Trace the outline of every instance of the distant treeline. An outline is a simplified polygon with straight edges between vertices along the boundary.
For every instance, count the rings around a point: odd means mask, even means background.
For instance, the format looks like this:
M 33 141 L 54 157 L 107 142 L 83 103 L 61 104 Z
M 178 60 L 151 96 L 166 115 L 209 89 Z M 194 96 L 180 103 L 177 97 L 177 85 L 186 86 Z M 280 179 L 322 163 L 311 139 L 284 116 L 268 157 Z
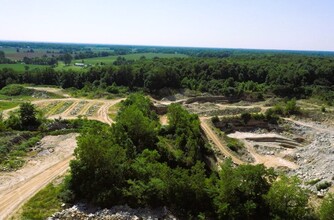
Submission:
M 326 101 L 333 102 L 334 94 L 334 59 L 329 57 L 307 57 L 300 55 L 256 55 L 252 56 L 243 56 L 224 58 L 177 58 L 165 59 L 157 58 L 150 60 L 144 58 L 133 62 L 114 62 L 118 65 L 95 66 L 81 71 L 67 71 L 65 70 L 57 71 L 51 68 L 36 69 L 22 73 L 17 73 L 10 69 L 4 69 L 0 70 L 0 88 L 12 83 L 26 83 L 56 85 L 65 88 L 73 87 L 80 89 L 88 85 L 93 87 L 107 89 L 110 85 L 124 86 L 129 87 L 130 90 L 143 89 L 151 93 L 156 93 L 165 88 L 170 88 L 175 89 L 186 88 L 197 91 L 210 93 L 216 95 L 239 95 L 245 93 L 271 94 L 283 97 L 294 97 L 301 98 L 313 96 L 317 96 Z
M 128 45 L 119 45 L 97 44 L 84 44 L 62 43 L 54 43 L 32 42 L 22 42 L 0 41 L 0 49 L 8 47 L 31 50 L 38 49 L 43 49 L 48 50 L 48 52 L 55 50 L 62 54 L 66 53 L 75 54 L 79 52 L 84 53 L 90 53 L 92 57 L 99 56 L 104 56 L 107 54 L 101 52 L 106 52 L 110 55 L 124 55 L 134 53 L 176 53 L 199 57 L 211 57 L 222 58 L 230 56 L 244 55 L 244 56 L 264 54 L 271 55 L 284 55 L 288 54 L 312 56 L 320 56 L 324 57 L 329 56 L 334 57 L 334 52 L 312 51 L 299 51 L 277 50 L 267 50 L 245 49 L 217 48 L 207 48 L 185 47 L 150 46 Z

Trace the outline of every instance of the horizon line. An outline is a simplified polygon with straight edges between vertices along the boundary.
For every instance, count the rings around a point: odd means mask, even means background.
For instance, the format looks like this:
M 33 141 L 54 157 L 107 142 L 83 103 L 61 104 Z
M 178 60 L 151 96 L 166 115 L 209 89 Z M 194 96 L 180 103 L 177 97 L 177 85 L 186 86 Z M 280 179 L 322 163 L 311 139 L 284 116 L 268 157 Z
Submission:
M 168 45 L 155 45 L 133 44 L 122 44 L 104 43 L 76 42 L 72 42 L 50 41 L 38 41 L 10 40 L 6 40 L 0 39 L 0 42 L 6 42 L 27 43 L 39 43 L 60 44 L 68 44 L 87 45 L 108 46 L 128 46 L 149 47 L 158 47 L 179 48 L 183 48 L 204 49 L 209 49 L 230 50 L 251 50 L 270 51 L 291 52 L 315 52 L 330 53 L 334 53 L 334 50 L 324 50 L 296 49 L 285 49 L 269 48 L 271 49 L 263 48 L 241 48 L 235 47 L 237 48 L 222 47 L 200 46 L 190 46 L 172 45 L 174 46 Z

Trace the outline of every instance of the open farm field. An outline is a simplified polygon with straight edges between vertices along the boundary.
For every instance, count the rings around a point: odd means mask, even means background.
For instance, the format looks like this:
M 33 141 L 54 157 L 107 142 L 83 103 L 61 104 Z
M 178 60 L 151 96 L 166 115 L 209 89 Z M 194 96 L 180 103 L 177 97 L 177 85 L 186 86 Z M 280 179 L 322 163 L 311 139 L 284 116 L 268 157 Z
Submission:
M 14 71 L 21 72 L 25 71 L 25 68 L 26 66 L 29 67 L 29 71 L 30 70 L 38 68 L 43 68 L 47 67 L 46 65 L 42 65 L 22 64 L 17 63 L 15 64 L 0 64 L 0 69 L 6 68 L 10 68 L 14 70 Z

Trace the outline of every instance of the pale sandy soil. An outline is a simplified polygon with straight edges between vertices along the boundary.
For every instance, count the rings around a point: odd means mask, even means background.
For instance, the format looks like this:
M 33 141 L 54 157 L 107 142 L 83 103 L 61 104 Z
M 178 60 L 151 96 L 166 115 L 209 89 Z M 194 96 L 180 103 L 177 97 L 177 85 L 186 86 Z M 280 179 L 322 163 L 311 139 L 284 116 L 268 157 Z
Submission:
M 77 134 L 72 134 L 53 136 L 46 136 L 41 141 L 41 146 L 45 149 L 53 149 L 53 151 L 47 151 L 42 155 L 27 159 L 26 165 L 21 169 L 17 171 L 0 173 L 0 219 L 5 219 L 17 209 L 26 201 L 36 193 L 43 187 L 45 186 L 58 176 L 65 173 L 69 166 L 69 162 L 73 157 L 74 150 L 77 145 L 76 140 Z
M 168 120 L 167 115 L 161 115 L 163 116 L 159 116 L 160 123 L 163 125 L 168 125 Z
M 67 98 L 71 97 L 70 96 L 69 94 L 65 93 L 65 91 L 64 90 L 60 88 L 44 87 L 28 87 L 26 88 L 33 89 L 39 91 L 44 91 L 52 93 L 63 96 Z
M 263 164 L 267 167 L 287 167 L 291 169 L 295 169 L 298 168 L 298 165 L 292 162 L 282 158 L 281 156 L 277 155 L 264 155 L 257 153 L 255 149 L 254 148 L 254 144 L 255 146 L 256 142 L 246 140 L 249 138 L 279 138 L 283 140 L 289 141 L 293 141 L 275 133 L 272 133 L 258 134 L 246 132 L 236 132 L 228 135 L 229 137 L 241 140 L 245 145 L 245 146 L 255 161 L 254 163 L 257 164 Z M 287 151 L 291 151 L 291 149 L 286 149 Z
M 206 123 L 207 118 L 203 117 L 200 118 L 201 123 L 201 127 L 205 133 L 209 140 L 211 140 L 220 151 L 227 157 L 231 158 L 234 163 L 237 164 L 243 164 L 245 163 L 236 156 L 231 151 L 226 145 L 226 144 L 222 142 L 222 141 L 212 129 L 208 124 L 207 121 Z

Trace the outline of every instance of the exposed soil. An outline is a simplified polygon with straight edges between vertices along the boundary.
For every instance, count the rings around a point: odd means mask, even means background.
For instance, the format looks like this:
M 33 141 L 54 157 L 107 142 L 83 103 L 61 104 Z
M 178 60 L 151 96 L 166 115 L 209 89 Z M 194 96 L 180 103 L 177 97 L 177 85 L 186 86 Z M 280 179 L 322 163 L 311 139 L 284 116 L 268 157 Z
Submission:
M 27 87 L 27 88 L 39 91 L 43 91 L 52 93 L 63 96 L 67 98 L 71 97 L 70 96 L 69 94 L 65 93 L 65 91 L 64 90 L 60 88 L 44 87 Z
M 262 142 L 262 144 L 266 144 L 271 147 L 275 149 L 276 148 L 283 150 L 281 151 L 289 150 L 284 148 L 285 147 L 280 144 L 289 142 L 288 143 L 293 146 L 299 146 L 297 142 L 277 134 L 273 133 L 260 134 L 244 132 L 236 132 L 228 135 L 229 137 L 238 139 L 244 142 L 245 146 L 255 160 L 254 164 L 263 164 L 268 167 L 280 168 L 285 167 L 290 169 L 294 169 L 298 168 L 298 165 L 288 160 L 281 157 L 287 153 L 285 152 L 279 152 L 278 154 L 271 151 L 270 153 L 265 153 L 257 151 L 255 146 L 260 142 Z
M 27 159 L 26 165 L 20 170 L 13 172 L 6 172 L 0 173 L 0 219 L 5 219 L 17 209 L 26 201 L 36 193 L 43 187 L 49 183 L 58 176 L 64 174 L 68 168 L 69 162 L 73 157 L 73 152 L 77 144 L 76 141 L 77 134 L 72 134 L 53 136 L 46 136 L 41 141 L 40 147 L 46 150 L 40 152 L 37 156 Z
M 221 139 L 219 138 L 208 124 L 206 121 L 208 119 L 203 117 L 201 118 L 200 119 L 201 123 L 201 127 L 204 132 L 208 138 L 208 139 L 212 141 L 217 148 L 227 157 L 230 157 L 235 164 L 244 164 L 244 161 L 243 161 L 236 156 L 226 145 L 227 144 L 223 143 Z
M 79 98 L 66 98 L 64 99 L 51 99 L 32 101 L 32 104 L 39 106 L 44 106 L 51 103 L 58 102 L 65 102 L 69 101 L 74 102 L 70 106 L 65 109 L 62 113 L 58 114 L 51 115 L 47 115 L 48 118 L 51 119 L 59 118 L 60 117 L 64 119 L 75 119 L 79 116 L 85 116 L 89 119 L 96 120 L 109 124 L 113 122 L 108 115 L 108 111 L 111 106 L 116 104 L 125 99 L 123 98 L 111 100 L 95 100 Z M 9 113 L 19 108 L 17 107 L 3 111 L 4 118 L 9 117 Z M 96 114 L 90 114 L 89 109 L 93 104 L 97 104 Z

